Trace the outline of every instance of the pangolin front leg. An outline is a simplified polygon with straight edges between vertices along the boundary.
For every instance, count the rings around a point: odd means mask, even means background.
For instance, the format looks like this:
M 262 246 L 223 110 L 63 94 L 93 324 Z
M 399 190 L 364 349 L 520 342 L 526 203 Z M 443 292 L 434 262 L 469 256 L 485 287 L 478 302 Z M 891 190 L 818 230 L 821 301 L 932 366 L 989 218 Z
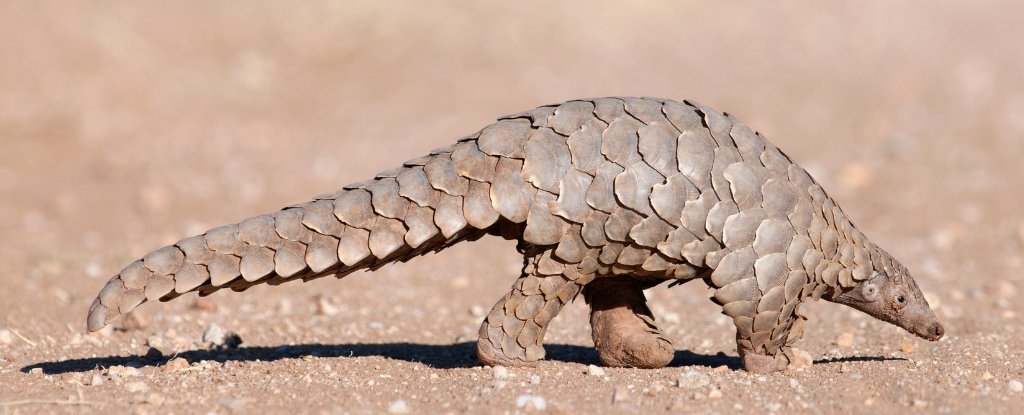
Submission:
M 665 336 L 655 323 L 654 317 L 647 305 L 643 290 L 651 285 L 628 277 L 598 278 L 586 286 L 583 292 L 586 300 L 591 307 L 591 322 L 593 339 L 599 358 L 604 365 L 615 367 L 659 368 L 668 365 L 674 357 L 674 348 L 670 339 Z
M 545 355 L 543 341 L 548 325 L 561 309 L 577 295 L 588 278 L 562 266 L 548 266 L 555 263 L 549 250 L 539 254 L 527 256 L 521 277 L 514 283 L 512 289 L 496 303 L 480 327 L 477 351 L 479 362 L 489 365 L 522 366 L 542 359 Z
M 785 370 L 794 359 L 792 345 L 802 338 L 805 317 L 794 311 L 792 315 L 785 317 L 780 316 L 778 321 L 771 329 L 760 332 L 751 332 L 753 325 L 749 328 L 744 324 L 742 328 L 737 323 L 737 349 L 742 361 L 745 370 L 755 373 L 767 373 Z M 766 337 L 769 341 L 765 342 Z
M 792 359 L 791 346 L 802 337 L 805 318 L 798 311 L 801 296 L 815 296 L 814 285 L 810 283 L 807 274 L 801 271 L 783 272 L 784 261 L 773 261 L 772 258 L 783 258 L 768 256 L 768 260 L 756 259 L 750 252 L 738 251 L 726 256 L 718 268 L 711 273 L 709 280 L 712 286 L 719 286 L 712 299 L 722 305 L 724 314 L 733 318 L 736 329 L 737 350 L 745 369 L 750 372 L 763 373 L 785 370 Z M 761 278 L 746 278 L 726 283 L 738 269 L 746 268 L 747 263 L 756 270 L 761 270 Z M 761 289 L 758 285 L 767 286 L 769 281 L 777 281 L 769 289 Z M 780 277 L 768 279 L 766 275 L 777 275 Z M 824 291 L 819 289 L 817 295 Z

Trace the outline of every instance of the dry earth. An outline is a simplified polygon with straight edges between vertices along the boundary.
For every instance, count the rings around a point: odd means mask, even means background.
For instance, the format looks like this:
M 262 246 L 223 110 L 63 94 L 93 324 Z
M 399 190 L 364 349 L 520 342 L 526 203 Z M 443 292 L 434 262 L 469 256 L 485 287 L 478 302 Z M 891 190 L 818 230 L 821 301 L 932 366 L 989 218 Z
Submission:
M 543 410 L 555 413 L 1016 413 L 1024 402 L 1023 294 L 1024 285 L 1024 61 L 1020 2 L 781 2 L 645 2 L 641 5 L 531 1 L 503 4 L 352 1 L 280 2 L 6 2 L 0 7 L 0 413 L 384 413 L 508 413 Z M 372 273 L 212 296 L 144 306 L 132 325 L 94 335 L 83 333 L 86 307 L 108 277 L 147 251 L 192 234 L 331 191 L 474 131 L 500 115 L 574 97 L 640 95 L 693 99 L 739 116 L 809 168 L 865 232 L 913 269 L 947 328 L 947 338 L 932 344 L 838 305 L 814 302 L 804 349 L 816 359 L 810 368 L 760 377 L 739 371 L 731 327 L 699 284 L 650 290 L 653 309 L 680 349 L 671 367 L 659 370 L 589 369 L 594 362 L 585 305 L 579 300 L 565 310 L 547 335 L 550 359 L 533 368 L 493 369 L 476 366 L 472 344 L 482 313 L 513 283 L 520 264 L 511 243 L 487 239 Z M 202 340 L 211 324 L 241 336 L 241 349 L 215 350 Z

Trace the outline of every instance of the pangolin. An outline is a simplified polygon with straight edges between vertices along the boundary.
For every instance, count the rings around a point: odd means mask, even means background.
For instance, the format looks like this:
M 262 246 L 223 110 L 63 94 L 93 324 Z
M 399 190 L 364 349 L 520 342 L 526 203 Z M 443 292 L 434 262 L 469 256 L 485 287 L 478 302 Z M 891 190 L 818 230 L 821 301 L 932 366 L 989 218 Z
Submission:
M 601 361 L 608 366 L 655 368 L 669 364 L 675 354 L 672 342 L 657 327 L 642 290 L 669 281 L 680 283 L 700 278 L 715 290 L 712 299 L 735 324 L 737 351 L 746 370 L 756 372 L 783 370 L 792 359 L 792 346 L 803 334 L 805 316 L 798 310 L 803 300 L 821 298 L 849 306 L 929 340 L 939 340 L 945 332 L 907 269 L 863 234 L 811 176 L 765 138 L 728 115 L 694 102 L 649 98 L 619 97 L 575 100 L 509 115 L 450 145 L 313 200 L 211 230 L 157 250 L 128 265 L 104 287 L 90 307 L 86 326 L 94 332 L 148 300 L 166 301 L 195 290 L 203 296 L 225 288 L 240 292 L 254 285 L 346 275 L 356 270 L 376 268 L 492 234 L 515 241 L 524 261 L 521 276 L 483 319 L 476 352 L 483 364 L 524 365 L 544 358 L 543 338 L 549 324 L 563 306 L 581 293 L 591 308 L 592 338 Z

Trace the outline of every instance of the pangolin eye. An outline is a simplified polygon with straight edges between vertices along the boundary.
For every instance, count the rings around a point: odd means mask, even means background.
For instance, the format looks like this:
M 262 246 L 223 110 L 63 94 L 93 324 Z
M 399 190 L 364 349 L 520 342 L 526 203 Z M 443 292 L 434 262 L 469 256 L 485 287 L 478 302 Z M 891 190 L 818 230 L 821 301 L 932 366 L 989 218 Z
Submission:
M 899 295 L 896 297 L 896 301 L 899 303 L 905 303 L 905 298 L 903 295 Z

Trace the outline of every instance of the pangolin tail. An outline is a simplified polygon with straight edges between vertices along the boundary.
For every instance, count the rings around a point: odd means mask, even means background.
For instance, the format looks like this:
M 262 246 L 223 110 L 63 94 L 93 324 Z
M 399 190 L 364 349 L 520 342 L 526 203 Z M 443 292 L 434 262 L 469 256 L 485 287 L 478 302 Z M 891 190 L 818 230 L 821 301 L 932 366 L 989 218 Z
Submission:
M 189 292 L 197 291 L 204 296 L 225 288 L 241 291 L 258 284 L 276 284 L 299 279 L 306 281 L 326 276 L 342 277 L 360 269 L 373 269 L 395 261 L 404 261 L 428 252 L 437 251 L 464 240 L 479 239 L 490 229 L 499 229 L 502 224 L 516 225 L 501 217 L 491 204 L 490 183 L 468 180 L 454 172 L 451 147 L 436 150 L 429 156 L 408 161 L 401 167 L 380 173 L 374 179 L 348 186 L 338 192 L 320 196 L 309 202 L 287 207 L 274 213 L 256 216 L 231 225 L 221 226 L 154 251 L 127 266 L 107 283 L 90 306 L 87 322 L 88 331 L 96 331 L 147 301 L 167 301 Z

